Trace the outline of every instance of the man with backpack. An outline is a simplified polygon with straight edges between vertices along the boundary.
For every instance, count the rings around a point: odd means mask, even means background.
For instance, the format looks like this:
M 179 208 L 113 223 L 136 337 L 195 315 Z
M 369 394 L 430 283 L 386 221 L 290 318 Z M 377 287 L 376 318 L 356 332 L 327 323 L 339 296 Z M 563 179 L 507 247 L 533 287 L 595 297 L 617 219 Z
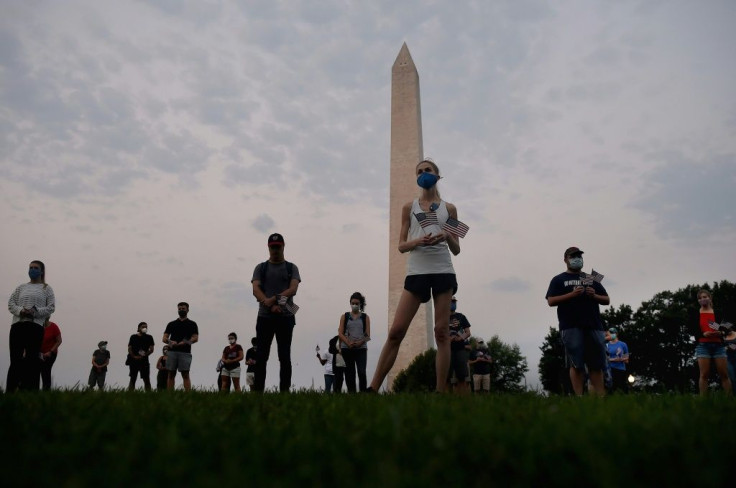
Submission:
M 253 391 L 264 391 L 267 366 L 273 339 L 276 338 L 278 355 L 280 366 L 280 378 L 279 387 L 281 392 L 288 392 L 291 385 L 292 370 L 291 359 L 291 345 L 295 320 L 296 307 L 293 302 L 293 297 L 296 293 L 301 280 L 297 266 L 285 260 L 284 255 L 285 242 L 282 234 L 274 233 L 268 239 L 269 259 L 255 267 L 252 279 L 253 294 L 259 304 L 259 308 L 256 326 L 256 345 L 257 357 L 255 367 L 255 382 Z

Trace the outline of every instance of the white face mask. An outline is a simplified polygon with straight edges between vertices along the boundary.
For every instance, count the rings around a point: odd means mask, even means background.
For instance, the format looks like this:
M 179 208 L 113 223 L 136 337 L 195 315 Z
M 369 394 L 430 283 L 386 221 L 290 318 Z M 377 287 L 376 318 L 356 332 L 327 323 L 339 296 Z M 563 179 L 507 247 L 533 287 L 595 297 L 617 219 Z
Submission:
M 144 328 L 141 328 L 141 332 L 142 334 L 146 334 L 148 329 L 146 327 L 142 327 Z
M 357 304 L 351 304 L 352 311 L 354 312 L 358 312 L 359 310 L 359 305 Z
M 231 344 L 235 344 L 236 340 L 237 339 L 229 339 L 229 343 Z
M 568 262 L 569 264 L 569 268 L 574 270 L 578 270 L 582 269 L 583 265 L 583 258 L 578 256 L 579 257 L 573 257 L 569 258 Z

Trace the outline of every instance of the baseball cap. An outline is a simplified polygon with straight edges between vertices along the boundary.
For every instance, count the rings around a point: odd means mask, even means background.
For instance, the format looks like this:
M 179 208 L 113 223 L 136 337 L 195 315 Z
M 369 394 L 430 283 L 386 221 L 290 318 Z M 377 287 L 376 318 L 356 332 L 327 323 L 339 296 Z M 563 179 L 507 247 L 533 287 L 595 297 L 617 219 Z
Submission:
M 104 346 L 102 345 L 106 345 L 109 343 L 106 341 L 100 341 L 98 344 L 98 348 Z
M 611 333 L 617 333 L 617 329 L 614 327 L 612 327 L 608 329 L 608 332 Z
M 584 252 L 580 249 L 578 247 L 572 246 L 574 247 L 570 247 L 565 250 L 564 255 L 565 258 L 571 255 L 578 254 L 583 254 Z
M 282 246 L 285 244 L 284 239 L 282 235 L 278 233 L 274 233 L 269 236 L 268 241 L 268 246 Z

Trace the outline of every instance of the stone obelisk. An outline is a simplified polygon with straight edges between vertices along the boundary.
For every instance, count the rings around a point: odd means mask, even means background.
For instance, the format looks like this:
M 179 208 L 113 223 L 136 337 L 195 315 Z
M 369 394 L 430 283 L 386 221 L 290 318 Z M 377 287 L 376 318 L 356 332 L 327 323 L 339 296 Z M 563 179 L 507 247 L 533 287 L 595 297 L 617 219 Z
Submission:
M 423 157 L 423 149 L 419 81 L 418 72 L 405 42 L 392 66 L 391 116 L 391 132 L 389 261 L 388 323 L 390 328 L 403 289 L 408 253 L 403 254 L 398 251 L 401 223 L 402 206 L 418 196 L 419 190 L 416 181 L 415 167 Z M 386 387 L 390 390 L 396 374 L 407 367 L 415 357 L 434 345 L 434 339 L 432 317 L 432 307 L 431 302 L 420 307 L 401 345 L 397 359 L 387 379 Z

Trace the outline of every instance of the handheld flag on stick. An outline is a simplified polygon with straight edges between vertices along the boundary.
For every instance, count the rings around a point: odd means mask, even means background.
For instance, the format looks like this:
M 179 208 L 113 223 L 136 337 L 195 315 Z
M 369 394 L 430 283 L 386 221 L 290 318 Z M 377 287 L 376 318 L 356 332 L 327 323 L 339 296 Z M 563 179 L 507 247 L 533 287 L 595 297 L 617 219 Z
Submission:
M 597 272 L 593 269 L 591 275 L 594 281 L 601 283 L 604 277 L 604 275 Z
M 469 230 L 469 227 L 465 224 L 458 220 L 451 217 L 442 225 L 442 229 L 460 238 L 464 238 Z
M 289 302 L 287 297 L 283 296 L 280 296 L 278 300 L 278 305 L 285 309 L 289 312 L 295 315 L 297 312 L 299 308 L 299 306 L 298 306 L 292 302 Z
M 437 217 L 435 212 L 428 212 L 424 213 L 416 213 L 414 214 L 418 222 L 422 228 L 426 228 L 433 225 L 438 225 Z
M 730 332 L 733 328 L 733 324 L 732 324 L 728 322 L 721 322 L 720 324 L 712 321 L 710 323 L 709 321 L 709 326 L 712 330 L 717 331 L 726 332 L 726 333 Z

